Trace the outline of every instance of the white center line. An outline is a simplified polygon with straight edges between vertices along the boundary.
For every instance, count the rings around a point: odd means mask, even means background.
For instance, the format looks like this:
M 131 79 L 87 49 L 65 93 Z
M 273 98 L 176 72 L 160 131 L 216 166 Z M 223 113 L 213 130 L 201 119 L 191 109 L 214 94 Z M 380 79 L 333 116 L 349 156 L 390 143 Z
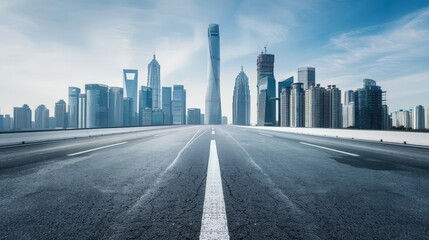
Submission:
M 212 132 L 213 136 L 215 133 L 213 129 Z
M 71 157 L 69 156 L 74 156 L 86 153 L 95 151 L 103 149 L 112 147 L 125 144 L 129 142 L 121 142 L 119 143 L 113 144 L 101 147 L 96 148 L 83 151 L 70 154 L 67 155 L 67 156 Z
M 300 142 L 300 144 L 302 144 L 314 147 L 323 149 L 344 154 L 356 157 L 359 157 L 360 155 L 352 153 L 347 152 L 334 149 L 325 147 L 312 144 L 303 142 Z
M 215 140 L 211 140 L 210 149 L 210 154 L 208 164 L 206 183 L 205 195 L 203 211 L 201 228 L 200 235 L 200 239 L 229 239 L 229 235 L 227 223 L 227 219 L 223 192 L 219 161 L 217 153 L 217 149 Z

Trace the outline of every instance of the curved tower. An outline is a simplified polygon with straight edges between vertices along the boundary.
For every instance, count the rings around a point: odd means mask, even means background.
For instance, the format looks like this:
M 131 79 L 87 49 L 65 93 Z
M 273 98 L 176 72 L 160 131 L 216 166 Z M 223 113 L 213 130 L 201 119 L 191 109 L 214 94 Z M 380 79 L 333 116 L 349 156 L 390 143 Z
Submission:
M 250 94 L 248 77 L 244 72 L 242 67 L 240 72 L 236 78 L 234 90 L 233 95 L 233 125 L 250 125 Z
M 156 59 L 156 55 L 154 53 L 152 61 L 148 64 L 148 73 L 147 86 L 151 88 L 152 88 L 152 93 L 153 95 L 152 100 L 152 104 L 151 108 L 154 109 L 160 109 L 161 107 L 161 97 L 160 76 L 160 65 Z
M 206 95 L 205 109 L 205 113 L 207 124 L 221 124 L 222 122 L 221 104 L 220 95 L 220 55 L 219 32 L 219 26 L 216 24 L 210 24 L 208 30 L 209 55 L 208 68 L 208 85 Z

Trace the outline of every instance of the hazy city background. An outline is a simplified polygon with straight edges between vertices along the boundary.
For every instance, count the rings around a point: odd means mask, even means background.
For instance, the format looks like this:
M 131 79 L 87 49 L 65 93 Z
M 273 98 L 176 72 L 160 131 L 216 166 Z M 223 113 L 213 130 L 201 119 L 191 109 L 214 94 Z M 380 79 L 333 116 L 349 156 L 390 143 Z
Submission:
M 256 114 L 256 58 L 266 45 L 268 52 L 275 55 L 274 74 L 276 80 L 280 81 L 293 76 L 297 79 L 297 68 L 304 66 L 316 67 L 316 82 L 325 87 L 335 85 L 343 91 L 361 88 L 363 78 L 375 79 L 385 92 L 389 113 L 401 109 L 408 110 L 420 104 L 426 107 L 429 101 L 428 65 L 429 17 L 428 1 L 397 1 L 386 5 L 387 1 L 348 3 L 321 1 L 302 2 L 290 1 L 280 1 L 267 4 L 262 1 L 251 1 L 204 3 L 185 1 L 173 6 L 167 1 L 89 3 L 82 1 L 65 2 L 33 1 L 0 2 L 0 52 L 0 106 L 1 114 L 13 114 L 13 108 L 28 104 L 32 111 L 33 122 L 35 109 L 43 103 L 50 111 L 50 116 L 54 115 L 55 103 L 62 99 L 68 102 L 68 87 L 73 86 L 85 89 L 85 84 L 92 83 L 104 84 L 113 87 L 123 87 L 123 69 L 135 69 L 139 70 L 138 89 L 147 83 L 148 65 L 155 52 L 161 67 L 161 86 L 185 85 L 187 108 L 199 108 L 204 112 L 204 102 L 207 83 L 207 25 L 212 22 L 220 25 L 220 80 L 222 104 L 222 112 L 232 123 L 232 95 L 236 77 L 242 65 L 249 80 L 251 99 L 251 124 L 257 123 Z

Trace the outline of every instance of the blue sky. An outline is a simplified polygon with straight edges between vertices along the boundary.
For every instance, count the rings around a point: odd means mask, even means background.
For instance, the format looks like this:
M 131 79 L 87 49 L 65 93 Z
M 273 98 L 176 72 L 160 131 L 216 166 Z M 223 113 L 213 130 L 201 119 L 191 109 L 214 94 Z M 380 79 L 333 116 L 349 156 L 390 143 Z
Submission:
M 207 27 L 210 22 L 220 24 L 221 50 L 221 87 L 223 114 L 231 118 L 232 92 L 235 79 L 242 65 L 249 78 L 252 96 L 252 122 L 256 121 L 256 57 L 261 48 L 268 43 L 268 52 L 275 54 L 275 76 L 278 81 L 295 75 L 298 67 L 308 65 L 316 67 L 316 81 L 322 85 L 335 84 L 343 90 L 355 89 L 361 86 L 363 78 L 372 78 L 387 91 L 387 102 L 391 111 L 401 108 L 407 109 L 419 104 L 429 107 L 429 0 L 409 1 L 327 1 L 323 0 L 305 1 L 286 0 L 280 1 L 186 1 L 92 1 L 16 0 L 0 2 L 0 106 L 2 114 L 12 113 L 12 107 L 28 103 L 33 110 L 40 104 L 44 104 L 53 112 L 54 103 L 60 99 L 67 100 L 67 86 L 84 87 L 84 83 L 99 83 L 122 87 L 122 68 L 135 68 L 139 69 L 139 85 L 146 85 L 147 67 L 155 51 L 161 67 L 161 85 L 184 84 L 187 91 L 188 107 L 197 107 L 203 110 L 207 76 Z

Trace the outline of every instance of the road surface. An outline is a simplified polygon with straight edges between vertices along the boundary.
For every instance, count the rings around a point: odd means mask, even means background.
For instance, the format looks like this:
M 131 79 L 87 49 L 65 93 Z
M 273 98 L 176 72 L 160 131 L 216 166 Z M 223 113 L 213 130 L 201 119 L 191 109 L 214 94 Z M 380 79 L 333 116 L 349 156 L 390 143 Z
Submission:
M 124 134 L 65 140 L 20 146 L 0 147 L 0 239 L 208 239 L 212 238 L 249 239 L 429 239 L 429 149 L 423 148 L 266 131 L 258 129 L 227 126 L 185 126 Z

